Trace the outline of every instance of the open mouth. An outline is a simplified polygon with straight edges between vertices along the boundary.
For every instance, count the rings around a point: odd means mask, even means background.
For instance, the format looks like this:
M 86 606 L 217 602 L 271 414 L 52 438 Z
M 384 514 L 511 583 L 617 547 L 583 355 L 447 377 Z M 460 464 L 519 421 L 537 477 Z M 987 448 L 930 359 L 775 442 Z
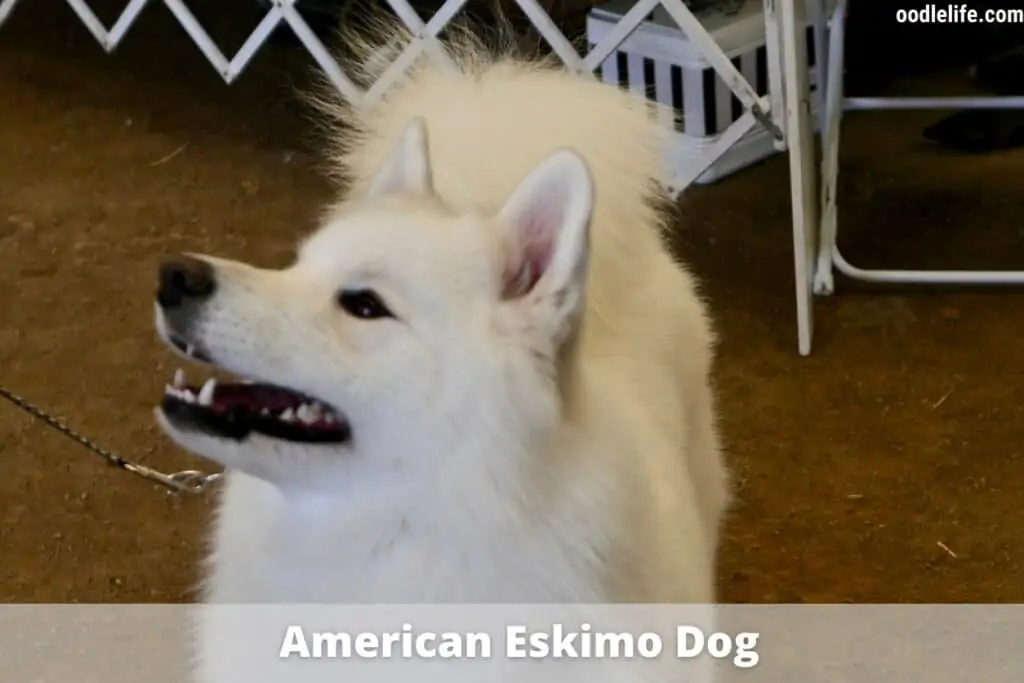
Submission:
M 350 439 L 350 428 L 345 418 L 321 401 L 287 388 L 259 382 L 219 382 L 211 377 L 201 386 L 188 385 L 183 371 L 178 369 L 172 383 L 166 386 L 161 406 L 163 413 L 178 425 L 185 426 L 211 435 L 240 441 L 255 433 L 282 440 L 305 443 L 341 443 Z M 188 354 L 199 359 L 192 348 Z

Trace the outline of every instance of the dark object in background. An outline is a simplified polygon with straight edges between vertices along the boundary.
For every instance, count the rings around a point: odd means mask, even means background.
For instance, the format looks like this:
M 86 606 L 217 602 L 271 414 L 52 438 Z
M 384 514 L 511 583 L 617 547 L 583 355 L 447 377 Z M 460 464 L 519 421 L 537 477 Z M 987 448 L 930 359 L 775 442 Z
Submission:
M 941 146 L 955 151 L 978 154 L 1013 149 L 1024 145 L 1024 112 L 1011 110 L 964 110 L 943 119 L 924 130 L 923 135 L 926 139 Z
M 974 69 L 974 77 L 981 87 L 997 95 L 1010 96 L 1024 95 L 1024 45 L 1010 52 L 981 62 Z
M 971 153 L 983 153 L 1013 149 L 1024 146 L 1024 110 L 965 110 L 945 118 L 922 131 L 925 139 L 952 150 Z M 1018 48 L 1003 55 L 980 62 L 974 69 L 974 76 L 980 86 L 996 95 L 1003 96 L 1015 96 L 1024 95 L 1024 48 Z
M 721 12 L 728 15 L 736 13 L 745 6 L 745 0 L 683 0 L 685 5 L 693 12 L 698 13 L 710 10 Z

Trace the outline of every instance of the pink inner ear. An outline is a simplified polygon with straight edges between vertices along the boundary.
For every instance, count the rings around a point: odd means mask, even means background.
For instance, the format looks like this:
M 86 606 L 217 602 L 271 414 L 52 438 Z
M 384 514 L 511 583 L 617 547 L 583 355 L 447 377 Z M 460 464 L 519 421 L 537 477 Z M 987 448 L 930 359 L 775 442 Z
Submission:
M 517 225 L 519 241 L 513 248 L 513 254 L 505 270 L 503 280 L 503 298 L 513 298 L 523 296 L 531 291 L 549 267 L 553 254 L 552 232 L 550 228 L 551 216 L 536 208 L 520 218 Z

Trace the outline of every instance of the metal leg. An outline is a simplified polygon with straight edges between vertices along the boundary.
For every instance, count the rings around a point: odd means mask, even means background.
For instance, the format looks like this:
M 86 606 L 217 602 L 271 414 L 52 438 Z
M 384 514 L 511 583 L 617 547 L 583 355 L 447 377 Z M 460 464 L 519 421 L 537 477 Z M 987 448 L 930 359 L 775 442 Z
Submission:
M 816 92 L 816 101 L 818 116 L 818 129 L 824 134 L 826 114 L 825 109 L 825 95 L 829 61 L 828 28 L 829 23 L 828 0 L 815 0 L 814 13 L 812 18 L 815 53 L 815 69 L 817 83 Z
M 847 0 L 838 0 L 830 22 L 828 68 L 823 78 L 825 85 L 825 116 L 822 128 L 821 191 L 821 213 L 818 251 L 813 286 L 816 295 L 831 295 L 834 289 L 832 253 L 835 245 L 837 221 L 837 184 L 839 167 L 838 162 L 840 135 L 843 113 L 843 84 L 845 21 Z
M 793 226 L 794 264 L 799 353 L 805 356 L 810 354 L 813 338 L 812 281 L 818 214 L 813 131 L 812 127 L 805 33 L 805 3 L 801 0 L 780 0 L 786 109 L 786 133 L 789 152 Z
M 785 85 L 783 77 L 783 62 L 781 52 L 781 33 L 779 11 L 775 0 L 763 0 L 763 9 L 765 17 L 766 49 L 768 84 L 772 118 L 776 125 L 783 129 L 785 128 Z M 781 152 L 788 150 L 784 134 L 781 140 L 776 139 L 774 144 L 777 151 Z

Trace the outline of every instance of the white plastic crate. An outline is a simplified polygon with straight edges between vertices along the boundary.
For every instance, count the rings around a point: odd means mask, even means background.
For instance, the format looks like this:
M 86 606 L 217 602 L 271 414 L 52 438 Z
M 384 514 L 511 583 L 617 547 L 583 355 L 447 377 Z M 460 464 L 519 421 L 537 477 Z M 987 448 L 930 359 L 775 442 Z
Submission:
M 672 106 L 681 113 L 676 147 L 669 152 L 673 166 L 699 162 L 721 133 L 744 113 L 741 103 L 660 5 L 599 68 L 598 73 L 605 82 L 644 92 L 653 100 Z M 762 0 L 747 0 L 737 12 L 729 14 L 713 9 L 694 14 L 759 95 L 768 95 L 769 86 L 763 5 Z M 772 135 L 758 124 L 694 181 L 700 184 L 709 184 L 770 156 L 776 152 Z M 634 0 L 612 0 L 591 10 L 587 22 L 587 39 L 592 49 L 634 4 Z M 816 85 L 813 26 L 808 22 L 807 31 L 810 87 L 813 95 Z M 817 123 L 817 98 L 812 96 L 812 120 Z M 808 13 L 810 18 L 813 4 L 809 2 Z

